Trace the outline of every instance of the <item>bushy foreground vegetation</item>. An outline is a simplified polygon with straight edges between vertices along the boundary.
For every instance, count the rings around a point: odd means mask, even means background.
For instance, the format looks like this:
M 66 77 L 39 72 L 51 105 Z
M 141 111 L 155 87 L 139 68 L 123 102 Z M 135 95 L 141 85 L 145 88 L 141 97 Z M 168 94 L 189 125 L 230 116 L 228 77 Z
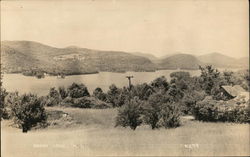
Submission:
M 234 106 L 226 105 L 221 102 L 216 101 L 208 97 L 202 101 L 198 102 L 195 106 L 193 110 L 193 112 L 195 119 L 204 121 L 208 121 L 217 122 L 217 121 L 226 122 L 247 123 L 250 123 L 250 109 L 249 105 L 245 107 L 246 106 L 237 106 L 239 105 Z
M 185 114 L 194 115 L 196 120 L 207 121 L 216 121 L 244 123 L 249 123 L 249 107 L 243 107 L 236 103 L 230 106 L 226 105 L 225 100 L 229 100 L 226 96 L 221 94 L 221 86 L 226 85 L 241 85 L 245 90 L 249 91 L 249 71 L 241 71 L 235 72 L 225 71 L 222 73 L 210 66 L 200 67 L 201 73 L 200 77 L 191 77 L 188 72 L 179 71 L 170 74 L 171 80 L 169 81 L 163 76 L 156 79 L 149 83 L 144 83 L 127 87 L 119 88 L 114 84 L 110 86 L 108 91 L 104 93 L 101 88 L 97 87 L 91 95 L 84 84 L 78 84 L 74 83 L 68 87 L 51 88 L 47 96 L 39 97 L 31 94 L 18 96 L 18 94 L 8 93 L 3 89 L 1 89 L 1 118 L 14 118 L 15 122 L 21 126 L 26 131 L 37 124 L 46 121 L 46 116 L 44 112 L 44 106 L 60 106 L 82 108 L 97 108 L 101 109 L 113 107 L 119 110 L 116 120 L 116 126 L 129 127 L 134 130 L 139 126 L 143 124 L 150 125 L 152 129 L 163 127 L 170 128 L 178 127 L 180 124 L 180 116 Z
M 41 99 L 36 96 L 37 95 L 30 94 L 26 94 L 19 96 L 17 92 L 16 93 L 12 93 L 7 96 L 5 103 L 9 108 L 9 112 L 6 112 L 7 115 L 8 113 L 8 117 L 12 117 L 14 121 L 15 124 L 20 128 L 22 128 L 23 132 L 27 132 L 29 130 L 33 127 L 38 125 L 46 125 L 46 121 L 47 115 L 46 117 L 45 109 L 41 102 Z

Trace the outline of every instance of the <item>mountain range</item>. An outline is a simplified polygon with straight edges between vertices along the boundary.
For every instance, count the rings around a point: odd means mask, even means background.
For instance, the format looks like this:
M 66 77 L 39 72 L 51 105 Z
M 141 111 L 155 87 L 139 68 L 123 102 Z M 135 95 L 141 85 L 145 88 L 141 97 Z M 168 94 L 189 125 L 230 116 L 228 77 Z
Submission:
M 4 72 L 9 73 L 21 73 L 27 71 L 37 70 L 52 74 L 58 74 L 62 73 L 67 75 L 74 74 L 78 74 L 95 73 L 101 71 L 117 72 L 134 71 L 154 71 L 160 69 L 198 69 L 199 65 L 211 64 L 219 68 L 248 68 L 248 57 L 238 59 L 226 56 L 219 53 L 214 53 L 198 56 L 182 53 L 172 54 L 162 58 L 158 58 L 153 55 L 139 52 L 133 53 L 118 51 L 106 51 L 83 48 L 72 46 L 64 48 L 57 48 L 32 41 L 1 41 L 1 67 Z

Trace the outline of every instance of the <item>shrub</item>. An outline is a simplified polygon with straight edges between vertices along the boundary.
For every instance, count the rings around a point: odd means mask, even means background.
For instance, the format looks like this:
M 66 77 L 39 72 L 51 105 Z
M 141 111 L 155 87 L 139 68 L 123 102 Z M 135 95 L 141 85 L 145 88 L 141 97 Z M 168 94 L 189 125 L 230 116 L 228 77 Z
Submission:
M 55 98 L 59 98 L 59 92 L 53 87 L 54 88 L 50 88 L 49 93 L 49 95 L 47 96 Z
M 50 88 L 49 94 L 45 97 L 41 97 L 40 99 L 41 99 L 43 105 L 46 106 L 56 106 L 60 104 L 61 100 L 61 98 L 59 92 L 53 87 L 54 88 Z
M 7 110 L 7 107 L 5 103 L 5 99 L 8 94 L 4 88 L 0 88 L 1 92 L 0 90 L 0 121 L 3 117 L 3 119 L 8 119 L 9 117 Z
M 116 126 L 121 126 L 125 127 L 129 126 L 131 129 L 135 130 L 137 126 L 142 125 L 140 124 L 144 121 L 141 120 L 144 120 L 145 124 L 149 124 L 153 130 L 154 129 L 161 127 L 169 128 L 178 127 L 180 124 L 180 117 L 181 113 L 179 108 L 177 104 L 173 104 L 173 102 L 171 96 L 165 94 L 160 91 L 159 92 L 152 94 L 148 99 L 148 101 L 142 101 L 137 97 L 135 97 L 131 99 L 127 99 L 125 105 L 122 106 L 119 110 L 118 117 L 117 115 L 116 122 Z
M 161 105 L 163 99 L 163 95 L 159 93 L 152 94 L 149 98 L 148 102 L 144 103 L 143 108 L 143 118 L 145 122 L 145 123 L 150 125 L 152 129 L 158 128 L 159 126 L 159 124 L 158 123 L 160 119 Z
M 136 126 L 140 126 L 142 122 L 141 116 L 142 112 L 141 105 L 142 102 L 136 97 L 128 101 L 120 108 L 118 112 L 118 116 L 116 118 L 116 126 L 120 126 L 125 127 L 129 126 L 129 127 L 134 130 L 138 127 Z
M 161 117 L 160 122 L 159 121 L 160 126 L 162 126 L 166 128 L 174 128 L 180 126 L 180 116 L 181 114 L 180 109 L 179 109 L 177 104 L 165 103 L 167 104 L 162 104 L 162 108 L 160 113 Z
M 117 88 L 113 83 L 109 88 L 109 91 L 107 93 L 107 102 L 112 104 L 113 107 L 118 107 L 123 105 L 124 104 L 124 100 L 123 99 L 125 95 L 121 95 L 121 91 L 122 93 L 121 89 Z
M 190 78 L 190 73 L 188 72 L 182 71 L 178 71 L 176 72 L 172 72 L 170 75 L 171 78 L 176 78 L 177 80 L 188 79 Z
M 220 113 L 222 113 L 218 120 L 221 121 L 225 121 L 239 123 L 250 123 L 250 109 L 248 105 L 248 107 L 244 107 L 236 106 L 236 107 L 232 109 L 228 109 L 228 108 L 222 112 Z
M 82 98 L 77 98 L 73 99 L 73 102 L 72 107 L 85 108 L 91 108 L 93 106 L 93 102 L 92 104 L 91 100 L 87 99 L 87 97 L 80 97 Z
M 145 123 L 150 125 L 152 129 L 158 128 L 161 126 L 158 123 L 160 119 L 160 112 L 161 110 L 159 105 L 157 104 L 145 103 L 143 107 L 143 118 L 145 122 Z
M 196 104 L 198 102 L 204 99 L 206 95 L 207 94 L 203 91 L 189 91 L 185 92 L 184 96 L 181 101 L 180 104 L 181 109 L 182 113 L 187 114 L 192 114 L 192 111 Z
M 241 106 L 236 105 L 238 104 L 232 105 L 219 103 L 219 102 L 214 100 L 205 98 L 204 100 L 197 103 L 194 109 L 194 111 L 193 113 L 195 117 L 195 119 L 203 121 L 209 121 L 216 122 L 216 121 L 241 123 L 250 123 L 250 111 L 249 106 L 245 107 Z
M 159 90 L 163 90 L 167 91 L 169 87 L 169 83 L 168 83 L 166 78 L 164 77 L 166 76 L 162 76 L 158 78 L 157 78 L 150 83 L 152 84 L 150 84 L 154 89 Z
M 150 125 L 152 129 L 158 128 L 162 126 L 166 128 L 176 127 L 179 126 L 180 122 L 179 116 L 180 118 L 181 113 L 177 105 L 178 104 L 172 104 L 171 97 L 167 95 L 164 95 L 160 93 L 156 93 L 152 95 L 151 95 L 148 101 L 149 102 L 144 103 L 143 108 L 143 112 L 144 118 L 145 123 Z
M 216 118 L 218 114 L 217 102 L 210 97 L 206 97 L 203 101 L 198 102 L 195 106 L 193 110 L 193 112 L 195 119 L 205 121 L 216 121 Z
M 21 96 L 18 96 L 18 94 L 11 96 L 11 99 L 8 100 L 11 110 L 11 114 L 14 120 L 14 123 L 18 125 L 18 126 L 22 128 L 23 132 L 26 132 L 39 123 L 45 123 L 46 121 L 46 115 L 44 107 L 41 102 L 36 95 L 30 94 L 25 94 Z
M 201 67 L 199 67 L 201 71 L 200 82 L 202 86 L 202 87 L 208 95 L 209 95 L 213 94 L 211 92 L 214 87 L 219 86 L 220 78 L 220 72 L 216 69 L 215 69 L 210 65 L 207 66 L 203 67 L 199 66 Z
M 56 98 L 47 96 L 47 97 L 44 98 L 43 103 L 45 106 L 55 106 L 59 105 L 61 101 L 60 102 L 59 98 Z
M 181 100 L 183 98 L 184 94 L 184 92 L 183 92 L 178 88 L 177 87 L 174 82 L 173 85 L 172 83 L 168 91 L 167 90 L 167 94 L 171 97 L 171 101 L 173 102 L 177 102 Z
M 74 98 L 68 97 L 64 98 L 61 102 L 61 105 L 64 106 L 72 106 L 74 102 Z
M 86 99 L 90 100 L 92 105 L 91 108 L 100 109 L 104 109 L 112 107 L 112 105 L 100 100 L 95 98 L 96 97 L 87 97 Z
M 144 84 L 140 84 L 133 86 L 132 86 L 131 90 L 131 94 L 134 98 L 136 96 L 140 98 L 138 99 L 144 100 L 148 100 L 149 96 L 153 94 L 154 92 L 154 91 L 153 87 L 152 87 L 146 83 L 142 83 Z
M 98 99 L 103 101 L 107 101 L 107 97 L 105 93 L 103 93 L 102 89 L 98 87 L 98 88 L 95 89 L 93 93 L 93 96 Z
M 68 87 L 68 95 L 73 98 L 78 98 L 86 96 L 90 96 L 90 95 L 87 88 L 84 84 L 80 84 L 74 83 L 72 85 Z

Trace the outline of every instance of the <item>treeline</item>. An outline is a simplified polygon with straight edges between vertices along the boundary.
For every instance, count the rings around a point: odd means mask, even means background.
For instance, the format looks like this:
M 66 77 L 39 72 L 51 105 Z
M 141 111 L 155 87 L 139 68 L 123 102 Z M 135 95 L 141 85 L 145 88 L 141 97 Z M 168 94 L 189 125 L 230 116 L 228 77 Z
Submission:
M 34 69 L 30 69 L 28 70 L 23 70 L 22 73 L 24 76 L 34 76 L 38 78 L 39 79 L 44 78 L 46 73 L 47 74 L 52 76 L 56 76 L 60 75 L 61 76 L 68 75 L 66 76 L 71 75 L 75 75 L 90 74 L 94 74 L 99 73 L 99 72 L 95 70 L 89 71 L 91 70 L 87 71 L 75 71 L 71 70 L 65 71 L 67 70 L 61 71 L 60 71 L 56 69 L 50 71 L 48 70 Z
M 84 84 L 80 84 L 74 83 L 68 87 L 51 88 L 47 96 L 39 97 L 31 94 L 18 96 L 18 93 L 8 93 L 3 89 L 1 89 L 1 110 L 1 117 L 6 118 L 13 116 L 17 119 L 16 123 L 18 123 L 23 129 L 25 125 L 25 130 L 29 129 L 38 123 L 46 122 L 46 116 L 44 113 L 44 106 L 60 106 L 84 108 L 108 108 L 113 107 L 119 110 L 116 119 L 116 126 L 130 127 L 132 130 L 143 124 L 148 124 L 153 129 L 161 127 L 170 128 L 180 126 L 180 115 L 194 115 L 195 119 L 203 121 L 222 121 L 237 122 L 241 123 L 250 122 L 249 115 L 249 107 L 243 107 L 236 103 L 232 110 L 222 103 L 229 98 L 221 94 L 221 86 L 226 85 L 241 85 L 245 90 L 249 91 L 249 70 L 234 72 L 228 71 L 220 72 L 211 66 L 200 67 L 201 75 L 197 76 L 191 77 L 189 73 L 181 71 L 171 73 L 169 82 L 164 76 L 157 78 L 151 82 L 134 85 L 130 88 L 127 87 L 119 88 L 114 84 L 110 86 L 108 91 L 104 93 L 101 88 L 97 87 L 91 95 Z M 23 120 L 24 112 L 28 118 Z M 30 125 L 30 121 L 35 123 Z M 22 107 L 16 107 L 17 104 Z M 39 106 L 38 108 L 34 107 Z

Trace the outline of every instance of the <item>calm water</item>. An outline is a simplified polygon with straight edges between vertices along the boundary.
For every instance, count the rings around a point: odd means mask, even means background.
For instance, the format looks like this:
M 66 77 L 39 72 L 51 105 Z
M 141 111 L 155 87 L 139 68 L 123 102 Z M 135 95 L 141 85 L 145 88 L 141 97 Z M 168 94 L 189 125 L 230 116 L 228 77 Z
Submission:
M 137 84 L 146 82 L 148 83 L 156 78 L 161 76 L 165 76 L 169 80 L 171 75 L 169 74 L 177 70 L 161 70 L 154 72 L 133 72 L 119 73 L 105 72 L 101 72 L 97 74 L 81 75 L 77 75 L 67 76 L 63 79 L 59 79 L 54 76 L 47 76 L 42 79 L 38 79 L 35 77 L 24 76 L 21 74 L 4 74 L 3 79 L 3 86 L 10 92 L 17 91 L 22 94 L 31 92 L 40 95 L 46 95 L 51 87 L 56 87 L 63 86 L 67 87 L 74 82 L 79 83 L 84 83 L 87 87 L 91 94 L 96 87 L 100 87 L 106 92 L 111 84 L 114 84 L 119 87 L 128 86 L 128 81 L 126 77 L 128 75 L 133 75 L 132 84 Z M 193 71 L 187 71 L 193 76 L 201 74 L 199 70 Z

